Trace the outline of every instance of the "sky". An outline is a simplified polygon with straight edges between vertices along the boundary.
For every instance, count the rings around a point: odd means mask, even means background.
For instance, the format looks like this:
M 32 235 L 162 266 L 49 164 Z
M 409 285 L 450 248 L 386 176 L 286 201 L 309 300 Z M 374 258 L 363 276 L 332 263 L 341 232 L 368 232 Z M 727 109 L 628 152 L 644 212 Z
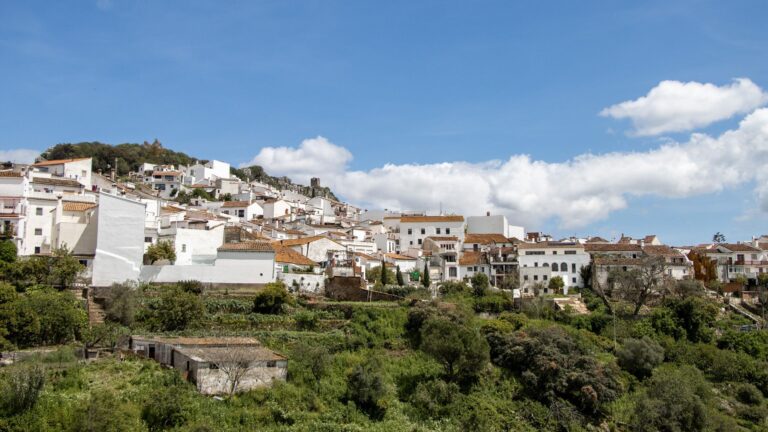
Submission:
M 768 3 L 761 1 L 534 2 L 528 1 L 153 1 L 105 0 L 0 2 L 0 159 L 29 160 L 48 147 L 63 142 L 98 141 L 114 144 L 159 139 L 165 146 L 204 159 L 220 159 L 238 166 L 259 162 L 273 175 L 287 175 L 300 182 L 317 175 L 344 199 L 364 207 L 480 215 L 488 211 L 505 214 L 513 224 L 559 236 L 596 235 L 611 238 L 656 234 L 666 243 L 679 245 L 708 242 L 717 231 L 733 242 L 768 232 L 768 34 L 764 24 Z

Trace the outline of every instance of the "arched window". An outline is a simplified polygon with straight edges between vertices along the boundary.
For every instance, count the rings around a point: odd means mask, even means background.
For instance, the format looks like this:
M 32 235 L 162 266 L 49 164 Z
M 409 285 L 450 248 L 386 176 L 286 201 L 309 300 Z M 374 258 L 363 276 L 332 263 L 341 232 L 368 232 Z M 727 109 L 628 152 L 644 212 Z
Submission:
M 568 268 L 567 263 L 563 262 L 562 264 L 561 262 L 561 271 L 563 272 L 567 272 L 568 270 Z
M 549 267 L 549 263 L 543 263 L 544 268 L 545 267 Z
M 551 265 L 552 271 L 559 271 L 559 268 L 557 263 L 552 263 L 552 267 Z

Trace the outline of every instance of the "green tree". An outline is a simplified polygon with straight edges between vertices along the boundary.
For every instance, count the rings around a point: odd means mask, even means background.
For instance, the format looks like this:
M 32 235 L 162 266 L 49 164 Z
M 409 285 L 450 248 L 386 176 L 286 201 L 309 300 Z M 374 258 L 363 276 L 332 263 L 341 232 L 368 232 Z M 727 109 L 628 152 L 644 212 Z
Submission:
M 630 424 L 631 430 L 640 432 L 663 431 L 701 431 L 706 430 L 708 419 L 707 401 L 711 396 L 711 390 L 701 373 L 696 368 L 689 366 L 683 366 L 678 369 L 668 368 L 659 369 L 648 382 L 647 391 L 641 394 L 637 399 Z
M 641 379 L 650 376 L 654 368 L 662 363 L 664 359 L 664 350 L 658 343 L 647 337 L 640 339 L 626 339 L 617 353 L 617 362 L 619 366 Z
M 398 286 L 402 286 L 401 287 L 405 285 L 403 275 L 400 269 L 399 265 L 397 266 L 396 267 L 396 279 Z
M 389 389 L 379 356 L 371 356 L 363 363 L 357 366 L 347 377 L 347 386 L 346 399 L 354 402 L 359 409 L 367 414 L 373 419 L 377 420 L 382 418 L 386 412 L 387 406 L 387 399 L 389 395 Z
M 184 425 L 187 421 L 187 414 L 185 408 L 185 398 L 183 397 L 184 389 L 180 383 L 168 386 L 163 386 L 160 390 L 155 392 L 146 402 L 142 408 L 141 414 L 141 418 L 147 425 L 150 431 L 160 431 Z
M 429 272 L 429 268 L 428 263 L 425 262 L 424 270 L 423 275 L 421 280 L 422 284 L 425 288 L 429 288 L 431 284 Z
M 12 241 L 8 240 L 0 240 L 0 262 L 9 263 L 14 263 L 17 258 L 17 250 L 16 246 Z
M 159 304 L 156 310 L 156 316 L 162 330 L 167 331 L 174 331 L 183 330 L 204 315 L 205 310 L 202 300 L 196 295 L 176 288 L 167 289 L 161 294 Z
M 688 340 L 692 342 L 708 342 L 712 340 L 714 333 L 713 326 L 718 314 L 718 307 L 706 299 L 693 297 L 682 299 L 674 299 L 665 301 L 664 306 L 673 313 L 674 319 L 678 326 L 684 330 Z
M 481 297 L 485 295 L 490 286 L 488 277 L 485 273 L 481 272 L 477 272 L 472 276 L 471 281 L 473 292 L 476 297 Z
M 253 310 L 255 313 L 274 314 L 278 314 L 283 312 L 284 306 L 292 303 L 292 298 L 282 281 L 277 281 L 266 285 L 264 289 L 257 294 L 254 300 L 254 305 Z
M 147 260 L 151 265 L 158 261 L 163 260 L 167 260 L 172 263 L 176 261 L 176 256 L 175 249 L 173 245 L 170 241 L 160 241 L 157 243 L 149 246 L 145 255 Z
M 548 284 L 548 289 L 552 292 L 557 293 L 561 293 L 565 285 L 565 284 L 561 276 L 555 276 L 550 279 L 550 280 Z
M 81 303 L 77 301 L 70 292 L 57 292 L 49 289 L 35 289 L 20 296 L 19 307 L 33 312 L 39 325 L 37 333 L 34 337 L 34 344 L 39 345 L 68 343 L 79 339 L 83 331 L 87 328 L 88 318 L 86 312 Z
M 382 259 L 381 264 L 381 266 L 382 270 L 380 276 L 380 281 L 379 281 L 382 286 L 386 286 L 388 283 L 388 272 L 386 268 L 386 263 Z
M 104 389 L 96 389 L 90 394 L 87 404 L 78 411 L 72 429 L 84 432 L 126 432 L 144 429 L 139 416 L 140 414 L 138 408 L 130 402 L 122 401 L 111 391 Z
M 131 326 L 134 322 L 136 313 L 137 301 L 137 288 L 127 283 L 121 284 L 115 283 L 110 288 L 106 296 L 105 315 L 108 320 L 119 323 L 125 326 Z
M 76 281 L 85 268 L 71 252 L 66 245 L 62 245 L 61 247 L 52 251 L 52 256 L 50 272 L 51 283 L 61 289 L 69 289 Z
M 434 358 L 444 367 L 447 378 L 452 381 L 469 382 L 473 381 L 483 369 L 489 360 L 489 348 L 487 343 L 477 331 L 464 325 L 442 317 L 433 317 L 426 320 L 421 330 L 421 340 L 420 349 Z

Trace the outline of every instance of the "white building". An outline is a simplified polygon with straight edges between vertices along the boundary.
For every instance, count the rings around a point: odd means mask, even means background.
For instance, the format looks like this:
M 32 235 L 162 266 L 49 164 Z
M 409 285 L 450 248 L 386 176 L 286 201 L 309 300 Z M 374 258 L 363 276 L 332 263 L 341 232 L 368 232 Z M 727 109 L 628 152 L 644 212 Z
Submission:
M 144 251 L 145 204 L 138 201 L 105 193 L 101 193 L 99 197 L 99 204 L 97 212 L 97 238 L 95 255 L 93 266 L 92 285 L 99 287 L 109 286 L 115 283 L 122 283 L 126 281 L 135 281 L 139 279 Z
M 552 277 L 560 276 L 563 280 L 565 286 L 564 291 L 566 295 L 569 287 L 583 287 L 583 282 L 580 271 L 582 267 L 587 267 L 590 263 L 590 256 L 584 249 L 584 245 L 574 242 L 541 242 L 537 243 L 518 243 L 518 261 L 520 276 L 520 284 L 522 289 L 529 284 L 540 282 L 546 286 Z M 540 267 L 546 268 L 545 272 L 541 273 Z
M 463 216 L 455 215 L 447 216 L 402 216 L 399 221 L 400 237 L 399 251 L 404 251 L 411 247 L 416 247 L 421 248 L 425 238 L 431 236 L 457 236 L 461 244 L 464 239 L 464 235 L 465 221 Z
M 239 201 L 225 201 L 221 206 L 220 213 L 226 215 L 234 216 L 238 218 L 242 221 L 249 221 L 254 219 L 258 216 L 262 216 L 264 213 L 262 206 L 255 202 Z
M 488 213 L 484 216 L 471 216 L 467 217 L 467 234 L 499 234 L 507 238 L 513 237 L 519 239 L 525 239 L 524 227 L 509 225 L 507 218 L 502 215 L 491 215 Z
M 92 183 L 91 179 L 92 163 L 92 158 L 78 158 L 71 159 L 44 161 L 38 162 L 30 166 L 35 170 L 42 173 L 47 173 L 54 178 L 69 179 L 77 181 L 85 187 L 90 189 Z
M 279 243 L 284 246 L 290 247 L 313 261 L 322 264 L 329 260 L 329 252 L 346 251 L 346 248 L 341 244 L 328 238 L 321 236 L 313 236 L 290 240 L 281 240 Z
M 204 164 L 194 164 L 188 167 L 185 171 L 185 184 L 210 183 L 215 181 L 218 179 L 228 179 L 231 177 L 230 170 L 230 164 L 216 160 L 212 160 Z

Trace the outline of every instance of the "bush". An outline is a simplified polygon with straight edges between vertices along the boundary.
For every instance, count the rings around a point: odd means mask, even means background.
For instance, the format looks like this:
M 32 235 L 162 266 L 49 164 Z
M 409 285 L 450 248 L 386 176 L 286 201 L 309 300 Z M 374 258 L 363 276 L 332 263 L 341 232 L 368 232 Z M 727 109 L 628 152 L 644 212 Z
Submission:
M 203 283 L 199 281 L 195 280 L 185 280 L 179 282 L 176 284 L 182 291 L 190 293 L 197 295 L 201 295 L 203 292 L 205 287 Z
M 480 272 L 473 275 L 471 279 L 471 284 L 473 293 L 476 297 L 480 297 L 484 295 L 490 286 L 488 276 L 484 273 Z
M 157 243 L 149 246 L 145 255 L 146 259 L 150 265 L 161 260 L 166 260 L 172 263 L 176 261 L 176 255 L 174 245 L 169 241 L 161 241 Z
M 420 418 L 437 418 L 448 417 L 452 414 L 451 405 L 460 394 L 458 385 L 454 383 L 448 383 L 439 379 L 432 380 L 418 383 L 414 392 L 410 398 L 410 402 L 418 414 Z
M 296 322 L 297 326 L 300 330 L 315 330 L 319 324 L 319 320 L 317 314 L 313 312 L 309 311 L 301 311 L 294 314 L 294 318 Z
M 489 347 L 484 338 L 475 330 L 461 323 L 454 322 L 443 317 L 431 317 L 426 321 L 421 329 L 421 342 L 420 349 L 431 356 L 441 364 L 444 368 L 446 376 L 449 380 L 467 383 L 475 380 L 485 367 L 489 359 Z
M 278 314 L 283 312 L 284 305 L 291 304 L 292 298 L 288 292 L 283 282 L 279 281 L 278 282 L 268 283 L 264 289 L 255 296 L 253 310 L 255 313 Z
M 174 331 L 183 330 L 204 315 L 205 310 L 202 302 L 199 297 L 194 294 L 175 289 L 167 289 L 161 294 L 160 303 L 155 312 L 157 321 L 163 331 Z
M 470 288 L 465 282 L 457 281 L 448 281 L 440 284 L 439 289 L 440 293 L 444 296 L 450 296 L 456 294 L 462 294 L 470 292 Z
M 617 353 L 617 361 L 619 366 L 641 379 L 650 376 L 654 368 L 663 362 L 664 358 L 664 350 L 658 343 L 647 337 L 640 339 L 626 339 Z
M 474 309 L 476 312 L 499 313 L 512 310 L 514 305 L 513 301 L 506 295 L 502 293 L 494 293 L 475 298 L 474 303 Z
M 735 395 L 738 400 L 743 403 L 751 405 L 756 405 L 761 404 L 763 400 L 763 396 L 759 389 L 750 383 L 742 383 L 737 386 L 735 391 Z
M 385 376 L 382 370 L 382 366 L 378 356 L 371 356 L 366 362 L 357 366 L 347 377 L 347 386 L 346 399 L 355 403 L 358 408 L 367 414 L 373 419 L 381 419 L 386 412 L 387 406 L 387 399 L 389 392 Z
M 105 309 L 105 315 L 108 320 L 127 326 L 131 326 L 134 322 L 136 313 L 137 299 L 137 288 L 128 284 L 113 284 L 110 288 L 106 298 Z
M 184 399 L 181 395 L 183 391 L 178 384 L 162 388 L 150 397 L 144 405 L 141 412 L 141 418 L 147 425 L 150 431 L 158 431 L 177 427 L 185 424 L 187 420 L 187 416 L 184 410 Z
M 631 429 L 635 431 L 702 431 L 706 429 L 708 421 L 707 401 L 710 396 L 711 390 L 700 372 L 696 368 L 685 366 L 678 369 L 668 368 L 658 370 L 649 381 L 647 391 L 638 397 L 631 419 Z
M 8 263 L 12 263 L 16 261 L 17 257 L 17 249 L 15 245 L 12 241 L 4 240 L 0 240 L 0 262 Z
M 113 432 L 143 430 L 144 428 L 139 417 L 139 412 L 133 404 L 121 401 L 111 392 L 106 390 L 95 390 L 90 396 L 88 403 L 76 414 L 73 430 L 82 431 L 88 431 Z
M 36 364 L 12 366 L 4 372 L 0 395 L 3 411 L 9 416 L 20 414 L 32 408 L 36 403 L 45 384 L 45 371 L 40 365 Z

